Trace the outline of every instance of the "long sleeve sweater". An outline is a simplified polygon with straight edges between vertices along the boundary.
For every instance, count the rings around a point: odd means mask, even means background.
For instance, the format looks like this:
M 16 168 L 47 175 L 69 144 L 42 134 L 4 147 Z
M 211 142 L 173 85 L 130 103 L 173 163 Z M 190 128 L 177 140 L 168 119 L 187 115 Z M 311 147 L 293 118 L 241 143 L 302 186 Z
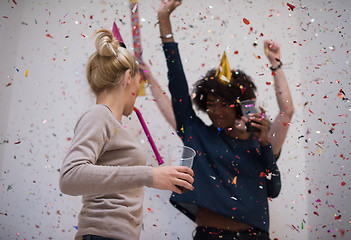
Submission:
M 136 141 L 115 117 L 106 105 L 94 105 L 80 117 L 76 125 L 73 139 L 60 171 L 60 188 L 63 193 L 70 195 L 82 195 L 83 206 L 78 218 L 78 230 L 76 237 L 88 234 L 120 239 L 139 239 L 142 222 L 142 205 L 144 193 L 143 186 L 151 186 L 153 181 L 152 168 L 147 166 L 144 152 Z
M 189 191 L 181 195 L 174 193 L 169 201 L 190 218 L 195 221 L 199 207 L 204 207 L 234 220 L 243 222 L 268 232 L 269 226 L 268 197 L 277 197 L 281 188 L 280 174 L 270 145 L 261 147 L 257 137 L 253 133 L 248 140 L 243 140 L 229 137 L 223 132 L 226 130 L 219 131 L 212 126 L 208 126 L 195 114 L 192 104 L 184 71 L 182 66 L 177 43 L 165 43 L 163 47 L 168 67 L 169 88 L 171 93 L 173 110 L 176 118 L 177 132 L 184 144 L 196 150 L 197 154 L 194 160 L 193 169 L 195 174 L 194 191 Z

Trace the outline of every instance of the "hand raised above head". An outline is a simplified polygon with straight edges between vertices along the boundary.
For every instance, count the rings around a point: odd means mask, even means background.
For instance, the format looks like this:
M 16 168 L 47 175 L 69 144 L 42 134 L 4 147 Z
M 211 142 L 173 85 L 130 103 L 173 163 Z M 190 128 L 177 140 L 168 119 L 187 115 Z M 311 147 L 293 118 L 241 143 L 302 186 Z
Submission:
M 173 11 L 180 5 L 181 5 L 182 1 L 183 0 L 170 0 L 164 1 L 162 0 L 161 3 L 162 1 L 161 5 L 158 10 L 158 16 L 159 20 L 162 20 L 162 18 L 168 18 Z
M 267 40 L 265 41 L 264 42 L 264 49 L 265 53 L 271 64 L 273 64 L 278 62 L 280 62 L 276 60 L 279 59 L 280 61 L 281 55 L 280 50 L 280 46 L 278 43 L 271 40 Z

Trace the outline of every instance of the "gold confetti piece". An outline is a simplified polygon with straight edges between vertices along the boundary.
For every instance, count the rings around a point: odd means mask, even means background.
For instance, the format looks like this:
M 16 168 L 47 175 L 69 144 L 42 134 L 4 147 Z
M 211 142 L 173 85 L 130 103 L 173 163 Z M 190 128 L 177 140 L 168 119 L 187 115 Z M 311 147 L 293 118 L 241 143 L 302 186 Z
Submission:
M 237 180 L 237 176 L 235 176 L 232 182 L 232 184 L 235 184 L 236 186 Z
M 26 70 L 25 73 L 25 77 L 29 76 L 28 75 L 28 70 Z

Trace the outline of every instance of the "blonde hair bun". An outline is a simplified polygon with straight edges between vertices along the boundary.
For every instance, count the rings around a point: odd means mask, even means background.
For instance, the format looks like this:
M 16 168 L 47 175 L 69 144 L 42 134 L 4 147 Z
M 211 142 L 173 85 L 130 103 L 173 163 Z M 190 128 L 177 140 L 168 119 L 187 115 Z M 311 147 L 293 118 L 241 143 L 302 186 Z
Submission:
M 114 56 L 119 53 L 118 52 L 119 43 L 116 38 L 114 38 L 113 34 L 109 31 L 105 29 L 101 29 L 95 32 L 97 33 L 94 34 L 98 35 L 95 42 L 95 46 L 98 54 L 101 56 L 107 56 L 105 57 Z
M 86 74 L 88 82 L 92 90 L 96 95 L 105 89 L 109 89 L 121 84 L 121 77 L 129 68 L 132 72 L 133 78 L 139 71 L 139 65 L 136 60 L 135 56 L 126 49 L 120 46 L 118 41 L 113 35 L 111 31 L 105 29 L 101 29 L 97 31 L 96 30 L 95 35 L 97 35 L 95 43 L 96 51 L 90 56 L 86 66 Z

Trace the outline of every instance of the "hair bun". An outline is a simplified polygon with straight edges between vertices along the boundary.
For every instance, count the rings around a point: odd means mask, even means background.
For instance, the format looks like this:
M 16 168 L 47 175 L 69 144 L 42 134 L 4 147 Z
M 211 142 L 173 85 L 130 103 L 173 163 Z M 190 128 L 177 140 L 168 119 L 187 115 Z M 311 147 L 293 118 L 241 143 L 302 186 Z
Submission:
M 95 44 L 97 51 L 97 53 L 101 56 L 107 56 L 107 57 L 116 55 L 114 54 L 117 53 L 118 53 L 118 48 L 119 44 L 117 40 L 118 39 L 115 39 L 112 33 L 108 30 L 104 29 L 100 29 L 95 33 L 99 36 L 96 39 Z M 111 45 L 112 47 L 114 49 L 111 49 Z

